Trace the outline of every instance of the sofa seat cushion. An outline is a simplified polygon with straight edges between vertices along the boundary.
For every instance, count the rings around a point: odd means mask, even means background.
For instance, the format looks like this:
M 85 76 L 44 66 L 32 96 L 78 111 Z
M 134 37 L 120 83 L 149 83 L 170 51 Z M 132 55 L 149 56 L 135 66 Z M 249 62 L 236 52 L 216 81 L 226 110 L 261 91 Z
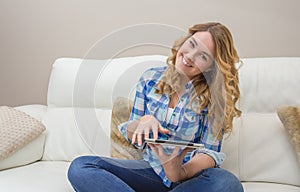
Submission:
M 67 179 L 67 173 L 69 162 L 55 161 L 39 161 L 29 165 L 16 168 L 12 169 L 5 170 L 0 172 L 0 187 L 1 191 L 18 192 L 20 191 L 25 192 L 39 191 L 48 192 L 64 192 L 73 191 L 72 187 L 69 183 Z
M 280 184 L 274 183 L 273 183 L 255 182 L 243 182 L 244 191 L 247 192 L 298 192 L 300 191 L 300 187 L 295 186 L 291 185 Z

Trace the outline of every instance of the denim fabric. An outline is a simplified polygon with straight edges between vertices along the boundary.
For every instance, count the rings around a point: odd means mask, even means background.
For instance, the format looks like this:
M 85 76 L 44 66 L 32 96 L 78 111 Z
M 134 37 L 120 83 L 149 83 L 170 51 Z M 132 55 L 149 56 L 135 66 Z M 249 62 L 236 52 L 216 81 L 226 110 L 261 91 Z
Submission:
M 94 156 L 83 156 L 75 159 L 71 164 L 68 171 L 68 178 L 74 189 L 78 192 L 129 192 L 136 191 L 147 192 L 160 191 L 158 192 L 169 191 L 179 192 L 186 191 L 221 192 L 243 192 L 243 188 L 239 180 L 231 173 L 221 168 L 211 168 L 203 170 L 190 179 L 182 182 L 173 183 L 169 188 L 165 186 L 161 179 L 153 170 L 147 161 L 141 160 L 125 160 Z

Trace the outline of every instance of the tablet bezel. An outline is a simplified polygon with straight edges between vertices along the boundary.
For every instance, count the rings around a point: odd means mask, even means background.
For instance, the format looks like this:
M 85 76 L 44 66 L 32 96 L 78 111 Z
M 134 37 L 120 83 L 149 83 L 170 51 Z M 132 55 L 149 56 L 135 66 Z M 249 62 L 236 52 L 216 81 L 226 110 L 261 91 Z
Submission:
M 180 141 L 168 140 L 158 139 L 148 138 L 150 139 L 145 139 L 145 141 L 146 143 L 157 144 L 173 146 L 177 146 L 190 148 L 194 148 L 198 149 L 200 148 L 204 148 L 204 145 L 203 144 L 187 142 L 185 141 Z

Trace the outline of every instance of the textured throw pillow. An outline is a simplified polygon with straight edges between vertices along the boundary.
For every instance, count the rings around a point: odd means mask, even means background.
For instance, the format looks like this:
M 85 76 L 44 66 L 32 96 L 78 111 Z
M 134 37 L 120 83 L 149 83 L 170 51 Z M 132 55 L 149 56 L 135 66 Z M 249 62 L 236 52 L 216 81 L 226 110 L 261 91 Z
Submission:
M 0 109 L 0 161 L 6 158 L 14 153 L 39 136 L 45 129 L 44 125 L 39 121 L 25 113 L 11 107 L 5 106 L 1 106 Z
M 118 129 L 118 125 L 128 120 L 130 116 L 131 110 L 133 103 L 132 101 L 126 98 L 118 97 L 115 101 L 113 105 L 111 123 L 111 152 L 110 150 L 111 157 L 117 158 L 128 159 L 142 159 L 142 154 L 141 150 L 136 149 L 134 146 L 127 141 Z
M 282 106 L 284 107 L 280 107 L 277 109 L 277 113 L 284 126 L 287 130 L 290 137 L 292 143 L 297 153 L 298 163 L 300 167 L 300 106 Z

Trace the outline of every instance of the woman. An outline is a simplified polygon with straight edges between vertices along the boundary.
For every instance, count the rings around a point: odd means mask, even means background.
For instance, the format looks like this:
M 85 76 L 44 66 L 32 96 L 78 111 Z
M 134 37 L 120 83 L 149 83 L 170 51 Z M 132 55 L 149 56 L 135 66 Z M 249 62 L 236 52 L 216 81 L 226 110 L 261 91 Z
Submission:
M 85 156 L 75 159 L 70 166 L 68 174 L 69 180 L 76 191 L 203 191 L 208 192 L 212 191 L 239 192 L 243 191 L 242 185 L 234 175 L 227 171 L 219 168 L 226 156 L 220 151 L 224 133 L 230 133 L 232 129 L 232 122 L 234 117 L 240 116 L 241 111 L 236 108 L 236 103 L 239 98 L 238 75 L 235 65 L 239 60 L 230 32 L 225 26 L 219 23 L 208 23 L 195 25 L 189 29 L 188 35 L 176 41 L 172 49 L 172 53 L 167 60 L 168 67 L 153 68 L 146 71 L 139 80 L 133 108 L 129 121 L 118 126 L 126 139 L 136 146 L 144 148 L 143 155 L 143 160 L 124 160 L 92 156 Z M 145 145 L 144 138 L 176 140 L 182 140 L 204 144 L 205 149 L 175 148 L 151 144 Z

